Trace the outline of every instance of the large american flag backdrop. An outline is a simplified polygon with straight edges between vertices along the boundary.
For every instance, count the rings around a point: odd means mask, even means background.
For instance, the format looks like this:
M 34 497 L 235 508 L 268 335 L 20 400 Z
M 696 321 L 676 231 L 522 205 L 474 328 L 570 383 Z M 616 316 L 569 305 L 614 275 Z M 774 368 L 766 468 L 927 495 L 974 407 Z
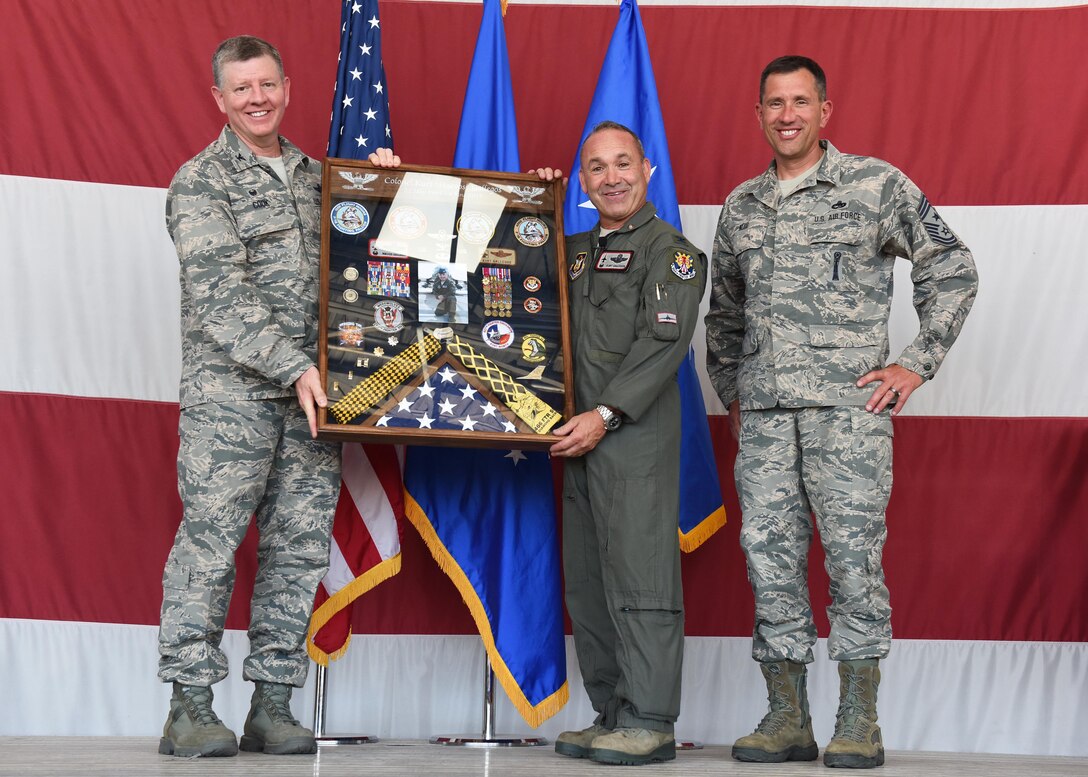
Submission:
M 836 108 L 826 135 L 842 150 L 879 156 L 906 170 L 975 252 L 982 280 L 978 302 L 946 364 L 895 425 L 895 478 L 886 561 L 897 641 L 885 666 L 880 713 L 890 748 L 1088 755 L 1088 562 L 1088 329 L 1083 305 L 1088 283 L 1087 64 L 1088 6 L 1019 2 L 899 2 L 894 10 L 861 3 L 763 4 L 700 2 L 683 7 L 646 0 L 642 6 L 687 234 L 708 253 L 721 200 L 736 184 L 764 169 L 769 156 L 753 114 L 759 69 L 779 53 L 805 53 L 824 64 Z M 220 39 L 247 31 L 279 45 L 294 87 L 283 132 L 315 156 L 325 149 L 336 66 L 340 5 L 336 0 L 141 3 L 125 0 L 55 3 L 3 0 L 0 38 L 0 547 L 0 734 L 155 734 L 169 692 L 154 679 L 161 569 L 180 516 L 175 473 L 179 349 L 177 263 L 162 222 L 166 186 L 176 168 L 214 138 L 222 122 L 209 93 L 209 57 Z M 481 651 L 466 609 L 413 531 L 404 534 L 403 572 L 364 596 L 355 607 L 353 647 L 330 669 L 330 726 L 400 738 L 479 728 Z M 713 743 L 729 742 L 758 720 L 764 693 L 748 651 L 752 602 L 737 541 L 740 522 L 731 473 L 735 449 L 717 401 L 707 397 L 730 523 L 684 562 L 688 639 L 681 734 Z M 506 22 L 523 164 L 569 167 L 618 10 L 613 2 L 510 4 Z M 480 3 L 381 1 L 383 47 L 399 154 L 413 163 L 444 165 L 451 159 L 481 8 Z M 236 670 L 216 695 L 225 718 L 241 721 L 248 693 L 239 679 L 254 562 L 252 537 L 243 548 L 226 641 Z M 821 651 L 811 680 L 819 739 L 829 736 L 836 689 L 833 668 Z M 894 354 L 913 334 L 906 263 L 892 320 Z M 584 725 L 589 706 L 574 680 L 571 702 L 540 731 Z M 810 571 L 823 635 L 826 580 L 817 546 Z M 511 707 L 499 705 L 500 727 L 525 728 Z

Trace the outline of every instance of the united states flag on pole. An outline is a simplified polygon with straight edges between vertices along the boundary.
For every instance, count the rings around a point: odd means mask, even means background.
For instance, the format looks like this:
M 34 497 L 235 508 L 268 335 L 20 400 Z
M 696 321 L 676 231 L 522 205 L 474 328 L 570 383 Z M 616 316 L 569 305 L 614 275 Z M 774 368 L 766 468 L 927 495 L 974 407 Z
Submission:
M 402 480 L 402 458 L 394 446 L 351 443 L 343 445 L 343 477 L 330 546 L 330 569 L 317 591 L 308 637 L 308 654 L 323 666 L 344 654 L 350 641 L 352 604 L 356 598 L 401 570 L 400 540 L 404 511 Z M 381 54 L 380 25 L 377 0 L 344 0 L 342 7 L 340 52 L 328 147 L 329 157 L 364 158 L 378 146 L 392 147 L 393 141 L 389 118 L 389 102 Z

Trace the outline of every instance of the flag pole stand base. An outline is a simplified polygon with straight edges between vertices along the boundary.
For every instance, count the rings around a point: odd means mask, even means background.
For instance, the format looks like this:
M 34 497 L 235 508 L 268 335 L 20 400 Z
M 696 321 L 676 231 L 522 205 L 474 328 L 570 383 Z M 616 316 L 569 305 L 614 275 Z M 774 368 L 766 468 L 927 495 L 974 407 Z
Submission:
M 379 741 L 377 737 L 366 735 L 354 735 L 332 736 L 325 733 L 325 711 L 327 692 L 327 667 L 318 664 L 315 675 L 315 694 L 313 731 L 319 747 L 350 745 L 358 745 L 375 743 Z
M 677 737 L 675 744 L 676 750 L 683 751 L 701 750 L 704 749 L 704 743 L 692 740 L 684 740 Z
M 431 737 L 429 743 L 438 745 L 483 748 L 545 746 L 549 744 L 546 738 L 533 736 L 499 735 L 494 733 L 495 714 L 494 703 L 494 694 L 495 678 L 490 661 L 485 652 L 484 681 L 484 726 L 481 734 L 443 735 Z

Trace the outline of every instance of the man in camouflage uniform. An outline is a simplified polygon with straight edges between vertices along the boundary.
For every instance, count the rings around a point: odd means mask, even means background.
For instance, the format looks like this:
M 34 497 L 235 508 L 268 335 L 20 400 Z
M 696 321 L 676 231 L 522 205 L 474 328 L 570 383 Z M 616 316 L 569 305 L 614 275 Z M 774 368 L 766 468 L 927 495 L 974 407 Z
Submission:
M 316 441 L 316 406 L 327 404 L 315 363 L 320 213 L 320 165 L 277 133 L 291 90 L 277 50 L 263 40 L 243 35 L 223 42 L 213 56 L 213 96 L 228 120 L 218 139 L 179 169 L 168 191 L 166 222 L 180 260 L 182 352 L 179 483 L 184 515 L 163 573 L 159 678 L 173 684 L 171 707 L 158 752 L 180 756 L 228 756 L 237 753 L 238 741 L 213 712 L 211 685 L 227 676 L 227 661 L 220 644 L 234 580 L 234 555 L 255 513 L 259 535 L 258 562 L 249 629 L 250 653 L 243 666 L 244 677 L 256 686 L 240 747 L 277 754 L 317 751 L 313 735 L 291 716 L 290 689 L 302 686 L 309 666 L 304 641 L 316 587 L 327 569 L 329 536 L 339 481 L 339 447 Z
M 807 557 L 813 512 L 825 551 L 832 599 L 828 653 L 839 664 L 840 700 L 834 736 L 823 756 L 827 766 L 865 768 L 883 764 L 884 754 L 876 712 L 879 660 L 888 654 L 891 639 L 889 602 L 881 562 L 886 532 L 884 513 L 891 487 L 892 416 L 900 413 L 913 391 L 934 374 L 959 333 L 976 294 L 977 276 L 971 254 L 914 184 L 900 171 L 880 160 L 842 154 L 819 136 L 831 113 L 823 70 L 809 58 L 791 56 L 773 60 L 762 73 L 757 116 L 775 157 L 768 171 L 733 190 L 722 208 L 713 258 L 711 307 L 707 316 L 708 370 L 741 443 L 735 473 L 743 512 L 741 537 L 755 598 L 753 657 L 759 661 L 768 687 L 770 710 L 753 733 L 736 741 L 732 756 L 745 761 L 814 760 L 818 754 L 809 718 L 805 680 L 816 637 L 807 587 Z M 894 258 L 910 260 L 920 334 L 890 365 L 887 327 Z
M 670 225 L 660 219 L 645 196 L 652 166 L 636 136 L 624 126 L 604 121 L 588 136 L 582 148 L 580 182 L 601 216 L 596 228 L 567 239 L 576 415 L 554 432 L 563 439 L 551 447 L 551 455 L 564 457 L 563 551 L 566 599 L 584 684 L 598 718 L 588 729 L 560 733 L 555 748 L 560 754 L 614 764 L 638 764 L 675 759 L 674 724 L 679 713 L 684 623 L 678 533 L 679 491 L 680 401 L 676 373 L 688 350 L 706 280 L 706 257 Z

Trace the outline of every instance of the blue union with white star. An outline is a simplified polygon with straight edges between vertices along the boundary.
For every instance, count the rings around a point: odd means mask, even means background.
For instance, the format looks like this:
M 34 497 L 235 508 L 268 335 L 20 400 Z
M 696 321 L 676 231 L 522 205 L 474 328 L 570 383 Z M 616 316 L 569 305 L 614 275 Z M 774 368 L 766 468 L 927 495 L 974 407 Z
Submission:
M 458 373 L 447 365 L 400 399 L 398 403 L 377 421 L 377 427 L 511 433 L 516 431 L 516 426 L 500 412 L 496 406 L 485 398 Z
M 393 147 L 385 72 L 381 57 L 380 23 L 377 0 L 344 0 L 342 7 L 340 51 L 327 154 L 332 157 L 365 159 L 377 147 Z

